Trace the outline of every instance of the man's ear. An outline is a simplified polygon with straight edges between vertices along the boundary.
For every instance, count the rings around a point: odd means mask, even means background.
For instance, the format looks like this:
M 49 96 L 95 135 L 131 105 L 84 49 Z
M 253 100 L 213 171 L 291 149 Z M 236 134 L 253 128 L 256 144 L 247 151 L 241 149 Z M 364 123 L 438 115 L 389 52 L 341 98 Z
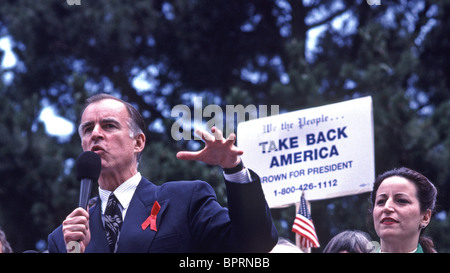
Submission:
M 139 153 L 142 152 L 145 147 L 146 138 L 144 134 L 142 132 L 135 137 L 135 144 L 134 149 L 135 153 Z

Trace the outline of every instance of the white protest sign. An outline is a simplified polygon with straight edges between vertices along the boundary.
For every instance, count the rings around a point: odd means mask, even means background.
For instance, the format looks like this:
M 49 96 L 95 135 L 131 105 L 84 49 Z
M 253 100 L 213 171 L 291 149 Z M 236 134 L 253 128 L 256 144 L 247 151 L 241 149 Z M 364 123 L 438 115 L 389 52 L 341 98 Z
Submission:
M 239 123 L 237 130 L 237 146 L 245 152 L 242 158 L 246 166 L 254 171 L 260 176 L 263 189 L 270 208 L 284 206 L 299 202 L 303 190 L 307 200 L 317 200 L 362 193 L 372 190 L 375 172 L 374 163 L 374 142 L 372 100 L 371 96 L 338 103 L 291 112 L 274 116 L 256 119 L 245 122 Z

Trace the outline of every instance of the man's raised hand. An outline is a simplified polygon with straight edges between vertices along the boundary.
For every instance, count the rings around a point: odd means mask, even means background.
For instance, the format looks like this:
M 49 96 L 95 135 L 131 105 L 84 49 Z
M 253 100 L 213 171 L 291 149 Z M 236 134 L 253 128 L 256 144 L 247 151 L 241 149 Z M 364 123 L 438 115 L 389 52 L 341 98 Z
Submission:
M 240 161 L 239 156 L 243 154 L 243 151 L 237 148 L 234 144 L 237 136 L 233 133 L 229 135 L 227 139 L 224 139 L 221 131 L 215 127 L 211 128 L 212 135 L 207 132 L 197 129 L 195 131 L 196 134 L 200 136 L 205 143 L 205 147 L 201 150 L 192 152 L 188 151 L 181 151 L 176 154 L 177 158 L 183 160 L 194 160 L 203 162 L 210 165 L 217 165 L 223 168 L 232 168 L 236 166 Z

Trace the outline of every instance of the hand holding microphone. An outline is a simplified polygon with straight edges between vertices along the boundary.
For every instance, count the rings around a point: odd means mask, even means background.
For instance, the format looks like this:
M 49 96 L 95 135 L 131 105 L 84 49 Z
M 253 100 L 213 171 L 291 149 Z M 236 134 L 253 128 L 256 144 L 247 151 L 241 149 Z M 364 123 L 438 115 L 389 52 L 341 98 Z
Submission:
M 89 243 L 90 242 L 89 219 L 89 214 L 87 211 L 87 207 L 93 181 L 97 181 L 101 171 L 101 159 L 96 153 L 89 151 L 81 153 L 76 162 L 76 167 L 77 179 L 81 181 L 80 190 L 79 207 L 72 212 L 63 222 L 62 228 L 63 230 L 64 239 L 68 252 L 83 252 Z

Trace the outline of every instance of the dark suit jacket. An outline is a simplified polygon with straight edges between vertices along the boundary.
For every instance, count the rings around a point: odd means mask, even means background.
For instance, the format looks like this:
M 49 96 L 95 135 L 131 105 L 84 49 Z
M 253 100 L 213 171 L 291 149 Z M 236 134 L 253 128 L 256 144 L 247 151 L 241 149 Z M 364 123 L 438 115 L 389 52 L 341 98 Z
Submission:
M 221 207 L 216 200 L 215 192 L 210 185 L 202 181 L 183 181 L 167 182 L 160 186 L 155 185 L 143 177 L 132 198 L 121 229 L 117 252 L 263 252 L 269 252 L 277 242 L 278 235 L 272 221 L 271 215 L 264 197 L 259 178 L 255 173 L 251 172 L 254 181 L 244 184 L 226 182 L 228 205 L 228 209 Z M 85 252 L 109 252 L 107 241 L 101 218 L 101 206 L 99 201 L 90 210 L 90 224 L 91 240 Z M 49 252 L 66 252 L 61 225 L 48 236 L 48 242 Z M 147 227 L 144 231 L 141 225 L 149 216 L 155 201 L 159 203 L 161 207 L 156 220 L 157 232 Z

